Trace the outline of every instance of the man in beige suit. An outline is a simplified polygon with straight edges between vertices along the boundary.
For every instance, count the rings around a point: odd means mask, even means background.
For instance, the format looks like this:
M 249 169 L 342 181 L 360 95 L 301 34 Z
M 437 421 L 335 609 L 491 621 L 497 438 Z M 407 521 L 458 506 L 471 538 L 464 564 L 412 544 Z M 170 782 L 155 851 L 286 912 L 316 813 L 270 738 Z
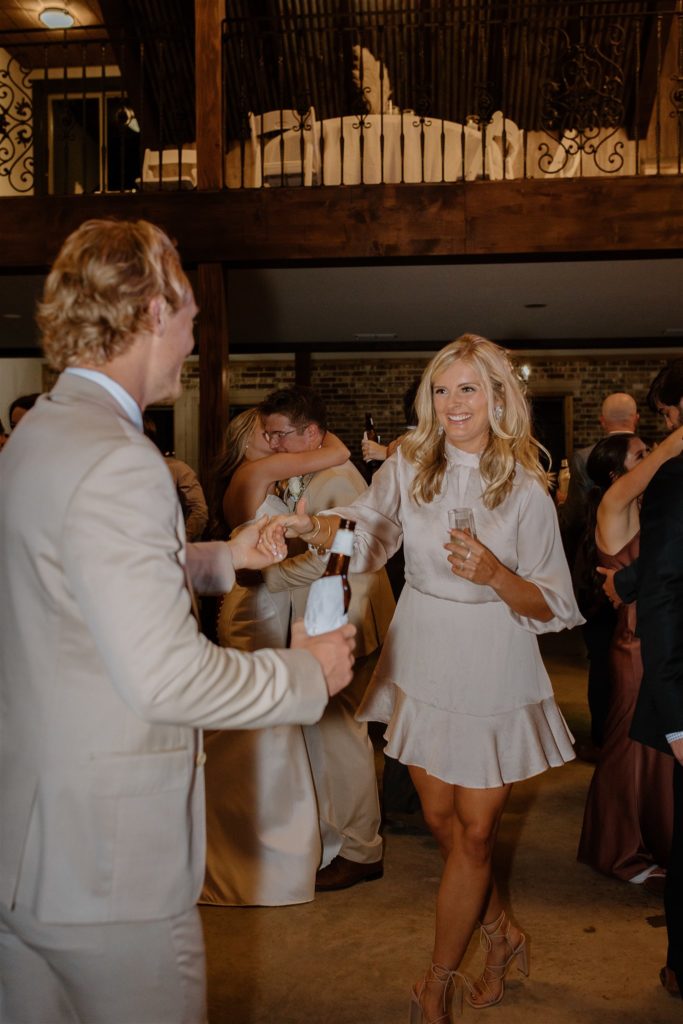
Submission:
M 382 840 L 379 834 L 380 816 L 373 751 L 365 723 L 357 722 L 354 717 L 368 683 L 396 605 L 384 568 L 374 573 L 350 574 L 352 598 L 348 618 L 358 628 L 354 682 L 330 703 L 319 723 L 303 727 L 317 795 L 323 850 L 321 866 L 316 878 L 316 890 L 321 891 L 344 888 L 382 876 Z M 311 388 L 293 387 L 272 392 L 260 406 L 270 446 L 275 451 L 309 451 L 320 445 L 327 427 L 324 402 Z M 290 505 L 303 496 L 308 513 L 348 505 L 367 488 L 364 479 L 349 461 L 342 466 L 290 481 Z M 292 613 L 294 620 L 304 614 L 311 576 L 308 570 L 310 561 L 304 554 L 272 568 L 267 574 L 268 587 L 292 589 Z
M 63 372 L 51 394 L 42 397 L 3 451 L 0 467 L 0 543 L 4 600 L 0 642 L 2 836 L 0 842 L 0 1016 L 4 1022 L 87 1022 L 91 1024 L 198 1024 L 205 1019 L 203 942 L 196 904 L 204 873 L 204 805 L 201 727 L 223 728 L 317 721 L 329 697 L 351 678 L 353 627 L 311 641 L 294 631 L 293 650 L 244 654 L 215 647 L 200 634 L 192 610 L 192 590 L 228 591 L 238 568 L 264 566 L 256 551 L 258 523 L 228 544 L 186 545 L 182 515 L 171 476 L 158 451 L 142 432 L 142 410 L 152 402 L 179 396 L 181 365 L 192 348 L 193 296 L 174 248 L 164 233 L 147 222 L 89 221 L 67 239 L 48 278 L 39 317 L 47 359 Z

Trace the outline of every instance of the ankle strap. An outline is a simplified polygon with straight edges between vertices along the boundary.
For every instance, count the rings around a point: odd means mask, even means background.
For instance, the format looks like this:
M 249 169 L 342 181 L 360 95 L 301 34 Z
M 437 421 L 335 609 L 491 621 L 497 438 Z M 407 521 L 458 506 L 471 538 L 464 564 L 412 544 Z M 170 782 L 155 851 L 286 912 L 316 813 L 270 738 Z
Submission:
M 458 978 L 463 986 L 471 992 L 473 991 L 473 984 L 470 978 L 465 974 L 455 969 L 450 969 L 441 965 L 431 962 L 429 972 L 432 977 L 424 980 L 428 981 L 431 980 L 447 987 L 450 981 L 456 986 Z
M 488 952 L 492 949 L 492 939 L 499 938 L 504 939 L 508 939 L 510 926 L 510 920 L 506 918 L 506 912 L 503 910 L 497 919 L 489 924 L 482 922 L 480 926 L 480 944 L 481 948 Z

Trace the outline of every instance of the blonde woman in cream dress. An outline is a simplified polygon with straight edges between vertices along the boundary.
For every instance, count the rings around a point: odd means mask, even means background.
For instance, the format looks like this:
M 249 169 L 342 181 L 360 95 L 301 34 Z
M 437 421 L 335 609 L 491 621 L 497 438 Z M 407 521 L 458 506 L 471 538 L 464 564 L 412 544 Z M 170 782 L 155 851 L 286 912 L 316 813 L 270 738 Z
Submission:
M 387 722 L 387 754 L 408 765 L 429 825 L 441 849 L 444 865 L 437 901 L 432 965 L 411 990 L 411 1020 L 442 1024 L 449 1020 L 454 996 L 465 994 L 472 1007 L 491 1006 L 503 997 L 505 973 L 513 962 L 528 972 L 528 951 L 524 932 L 507 916 L 492 874 L 492 858 L 498 826 L 513 784 L 573 759 L 572 738 L 556 702 L 540 656 L 536 634 L 571 627 L 581 622 L 537 445 L 531 437 L 529 413 L 521 385 L 503 349 L 478 336 L 464 335 L 437 354 L 426 368 L 417 395 L 418 426 L 376 473 L 370 488 L 346 509 L 333 509 L 329 519 L 289 514 L 270 523 L 262 542 L 266 546 L 281 543 L 282 531 L 326 545 L 336 530 L 339 514 L 356 520 L 352 571 L 374 571 L 404 543 L 406 581 L 359 718 Z M 462 977 L 458 969 L 478 922 L 487 961 L 477 981 Z M 448 509 L 465 506 L 473 509 L 477 538 L 461 531 L 448 532 Z
M 284 905 L 312 901 L 321 852 L 316 797 L 300 726 L 277 726 L 269 729 L 213 732 L 206 737 L 207 868 L 201 902 L 220 905 Z M 286 512 L 288 508 L 274 492 L 278 480 L 319 471 L 346 462 L 350 453 L 340 440 L 328 432 L 321 448 L 311 452 L 273 454 L 265 438 L 257 408 L 237 415 L 228 426 L 222 457 L 214 475 L 211 532 L 214 538 L 227 537 L 239 526 L 265 516 Z M 218 620 L 218 643 L 243 651 L 286 647 L 290 614 L 289 593 L 270 595 L 258 573 L 240 573 L 233 591 L 223 597 Z

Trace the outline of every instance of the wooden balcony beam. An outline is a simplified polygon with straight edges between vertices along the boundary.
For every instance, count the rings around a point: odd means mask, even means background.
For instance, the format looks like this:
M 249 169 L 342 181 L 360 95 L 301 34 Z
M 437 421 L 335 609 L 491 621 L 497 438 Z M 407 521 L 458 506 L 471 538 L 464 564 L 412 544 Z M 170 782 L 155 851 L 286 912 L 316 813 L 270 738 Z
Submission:
M 184 264 L 220 263 L 241 264 L 395 259 L 531 256 L 539 254 L 612 254 L 649 251 L 674 254 L 683 250 L 683 176 L 539 181 L 477 182 L 460 185 L 434 185 L 334 187 L 104 196 L 0 198 L 0 269 L 42 268 L 50 264 L 67 234 L 86 219 L 93 217 L 145 218 L 162 225 L 177 242 Z

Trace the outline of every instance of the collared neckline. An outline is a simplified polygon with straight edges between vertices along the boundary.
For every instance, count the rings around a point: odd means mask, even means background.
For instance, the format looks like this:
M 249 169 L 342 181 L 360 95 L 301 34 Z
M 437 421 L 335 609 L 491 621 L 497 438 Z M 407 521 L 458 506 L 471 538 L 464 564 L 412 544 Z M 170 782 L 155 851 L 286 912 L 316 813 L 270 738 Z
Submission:
M 453 445 L 446 441 L 445 446 L 445 453 L 449 465 L 462 465 L 474 468 L 479 468 L 480 459 L 482 453 L 473 453 L 467 452 Z
M 67 367 L 63 372 L 68 375 L 81 377 L 96 383 L 104 389 L 116 400 L 128 417 L 139 430 L 143 432 L 143 419 L 142 412 L 137 402 L 123 386 L 101 371 L 80 367 Z

